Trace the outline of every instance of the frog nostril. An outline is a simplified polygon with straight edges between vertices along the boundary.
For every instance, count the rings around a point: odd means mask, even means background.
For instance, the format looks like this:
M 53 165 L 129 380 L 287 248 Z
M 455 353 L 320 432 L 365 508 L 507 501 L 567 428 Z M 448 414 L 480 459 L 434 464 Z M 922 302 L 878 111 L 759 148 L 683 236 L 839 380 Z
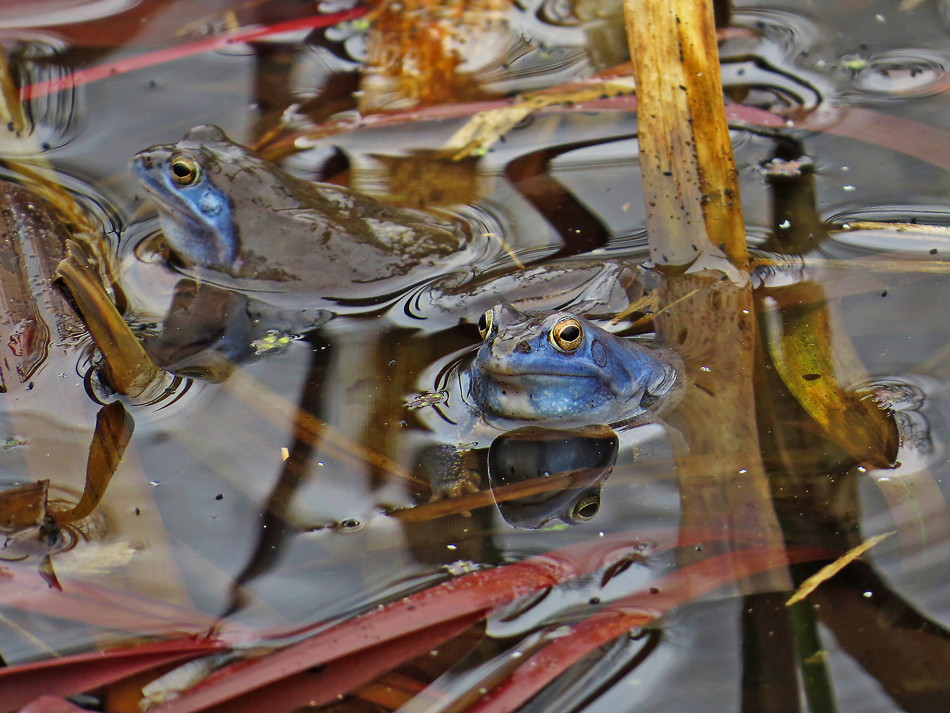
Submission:
M 522 340 L 518 344 L 515 348 L 515 351 L 519 353 L 524 353 L 526 354 L 532 351 L 531 347 L 526 341 Z

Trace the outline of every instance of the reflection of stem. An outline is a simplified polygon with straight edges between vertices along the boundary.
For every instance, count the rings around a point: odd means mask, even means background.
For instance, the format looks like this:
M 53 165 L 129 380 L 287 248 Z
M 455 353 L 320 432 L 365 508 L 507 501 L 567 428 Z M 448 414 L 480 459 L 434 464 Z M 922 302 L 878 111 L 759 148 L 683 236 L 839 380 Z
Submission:
M 909 713 L 927 713 L 950 710 L 950 678 L 946 675 L 950 662 L 950 632 L 940 624 L 924 616 L 888 587 L 869 564 L 859 560 L 852 563 L 811 595 L 815 614 L 834 637 L 840 649 L 866 670 L 900 709 Z
M 308 412 L 300 409 L 244 372 L 239 370 L 229 378 L 223 388 L 252 407 L 262 417 L 275 423 L 284 424 L 288 416 L 293 420 L 293 436 L 302 440 L 322 439 L 322 447 L 329 456 L 345 464 L 357 467 L 368 464 L 390 475 L 409 482 L 415 490 L 428 491 L 431 486 L 422 479 L 418 478 L 390 458 L 352 439 Z
M 0 51 L 0 122 L 19 135 L 26 130 L 26 122 L 6 56 Z
M 4 163 L 10 170 L 26 179 L 38 193 L 58 210 L 74 233 L 95 233 L 99 231 L 58 182 L 49 163 L 43 156 L 43 150 L 38 144 L 26 120 L 19 92 L 15 86 L 6 55 L 0 50 L 0 121 L 16 138 L 21 147 L 33 155 L 29 164 L 21 160 L 4 159 Z
M 802 683 L 810 713 L 835 713 L 836 707 L 833 687 L 826 663 L 826 653 L 823 649 L 813 609 L 810 603 L 802 601 L 788 608 L 792 637 L 802 676 Z
M 753 378 L 758 340 L 750 285 L 739 286 L 723 279 L 719 271 L 707 271 L 667 278 L 661 289 L 661 300 L 673 302 L 682 295 L 693 294 L 686 309 L 663 311 L 656 316 L 657 332 L 683 356 L 690 386 L 680 407 L 666 418 L 684 434 L 690 453 L 674 453 L 681 493 L 682 527 L 721 527 L 723 540 L 738 548 L 737 531 L 757 531 L 759 544 L 777 545 L 783 541 L 766 479 L 757 425 Z M 777 569 L 770 587 L 785 588 L 789 583 Z
M 586 483 L 590 474 L 602 472 L 603 468 L 572 470 L 555 476 L 538 478 L 455 497 L 409 508 L 396 509 L 387 514 L 404 522 L 419 522 L 468 511 L 498 503 L 509 501 L 557 490 L 580 487 L 577 483 Z
M 62 655 L 45 642 L 37 637 L 30 631 L 22 627 L 15 622 L 0 614 L 0 623 L 12 630 L 20 637 L 32 644 L 43 657 L 52 659 L 60 657 Z
M 682 431 L 693 455 L 711 457 L 710 467 L 696 467 L 700 461 L 675 453 L 683 512 L 681 525 L 721 528 L 724 540 L 736 548 L 735 531 L 747 529 L 757 530 L 762 544 L 780 546 L 782 539 L 764 470 L 756 421 L 753 384 L 758 338 L 748 274 L 748 255 L 737 176 L 723 102 L 712 4 L 704 0 L 624 0 L 624 10 L 638 97 L 638 137 L 651 259 L 661 269 L 680 272 L 690 268 L 692 273 L 668 277 L 660 291 L 661 302 L 673 303 L 689 295 L 688 309 L 664 310 L 655 317 L 658 332 L 684 359 L 690 387 L 680 407 L 669 417 L 682 419 Z M 783 572 L 772 571 L 770 587 L 783 588 L 789 585 Z M 699 270 L 716 264 L 717 270 Z
M 300 486 L 308 480 L 309 466 L 318 447 L 321 434 L 319 430 L 301 431 L 295 428 L 292 433 L 293 437 L 287 456 L 284 460 L 278 479 L 262 509 L 260 517 L 260 532 L 256 546 L 250 559 L 243 569 L 233 580 L 231 604 L 225 616 L 241 608 L 245 603 L 243 585 L 272 569 L 281 554 L 292 528 L 287 525 L 292 501 Z M 327 355 L 321 350 L 310 351 L 310 363 L 296 409 L 296 414 L 306 414 L 319 407 L 323 399 L 323 388 L 327 380 Z

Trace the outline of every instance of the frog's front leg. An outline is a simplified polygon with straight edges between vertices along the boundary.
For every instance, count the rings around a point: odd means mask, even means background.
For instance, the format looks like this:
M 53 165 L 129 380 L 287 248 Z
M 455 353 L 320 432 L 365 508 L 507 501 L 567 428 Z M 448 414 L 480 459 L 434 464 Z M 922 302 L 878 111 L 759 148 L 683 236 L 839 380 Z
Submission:
M 471 493 L 478 492 L 481 479 L 478 473 L 469 467 L 471 450 L 465 447 L 441 443 L 430 443 L 423 446 L 417 457 L 417 464 L 422 476 L 429 481 L 432 491 L 431 501 L 448 499 Z

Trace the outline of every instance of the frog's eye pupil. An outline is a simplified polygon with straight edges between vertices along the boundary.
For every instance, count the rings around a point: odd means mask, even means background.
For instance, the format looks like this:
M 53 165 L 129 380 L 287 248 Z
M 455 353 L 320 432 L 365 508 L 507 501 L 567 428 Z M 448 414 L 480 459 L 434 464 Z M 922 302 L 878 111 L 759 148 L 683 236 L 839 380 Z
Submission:
M 492 310 L 488 310 L 479 317 L 478 326 L 477 324 L 480 335 L 484 340 L 488 335 L 493 325 L 493 315 Z
M 580 334 L 580 330 L 575 326 L 571 325 L 563 329 L 560 333 L 560 337 L 562 341 L 571 342 L 576 341 Z
M 185 186 L 192 185 L 198 181 L 200 170 L 198 164 L 192 157 L 182 155 L 176 158 L 171 163 L 171 167 L 172 177 L 175 183 L 180 186 Z
M 568 317 L 559 321 L 550 332 L 550 339 L 554 346 L 559 350 L 565 352 L 570 352 L 576 350 L 581 344 L 583 337 L 583 331 L 580 323 L 574 317 Z

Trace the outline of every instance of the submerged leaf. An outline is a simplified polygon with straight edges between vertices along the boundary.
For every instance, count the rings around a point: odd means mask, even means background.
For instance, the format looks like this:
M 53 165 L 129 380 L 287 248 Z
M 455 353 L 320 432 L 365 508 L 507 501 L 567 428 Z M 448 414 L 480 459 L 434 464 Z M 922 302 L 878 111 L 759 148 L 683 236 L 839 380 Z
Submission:
M 870 390 L 863 390 L 856 386 L 865 380 L 865 374 L 850 342 L 842 330 L 834 331 L 827 301 L 821 298 L 824 294 L 816 283 L 802 283 L 770 291 L 770 297 L 776 300 L 774 307 L 764 312 L 769 353 L 777 371 L 788 389 L 829 438 L 863 464 L 876 468 L 891 468 L 895 462 L 899 441 L 897 428 L 893 417 L 878 406 Z
M 54 514 L 55 520 L 59 523 L 75 522 L 89 516 L 98 505 L 120 461 L 131 438 L 134 427 L 132 418 L 121 403 L 116 401 L 101 408 L 97 416 L 97 421 L 88 457 L 85 486 L 80 502 L 69 511 Z
M 248 640 L 249 632 L 242 627 L 220 623 L 215 618 L 142 596 L 106 588 L 64 577 L 62 581 L 63 592 L 52 591 L 34 568 L 24 565 L 4 564 L 0 571 L 0 607 L 16 609 L 74 622 L 83 623 L 111 631 L 123 631 L 133 635 L 164 635 L 187 632 L 198 636 L 214 628 L 221 639 L 231 643 Z M 18 667 L 0 668 L 0 680 Z

